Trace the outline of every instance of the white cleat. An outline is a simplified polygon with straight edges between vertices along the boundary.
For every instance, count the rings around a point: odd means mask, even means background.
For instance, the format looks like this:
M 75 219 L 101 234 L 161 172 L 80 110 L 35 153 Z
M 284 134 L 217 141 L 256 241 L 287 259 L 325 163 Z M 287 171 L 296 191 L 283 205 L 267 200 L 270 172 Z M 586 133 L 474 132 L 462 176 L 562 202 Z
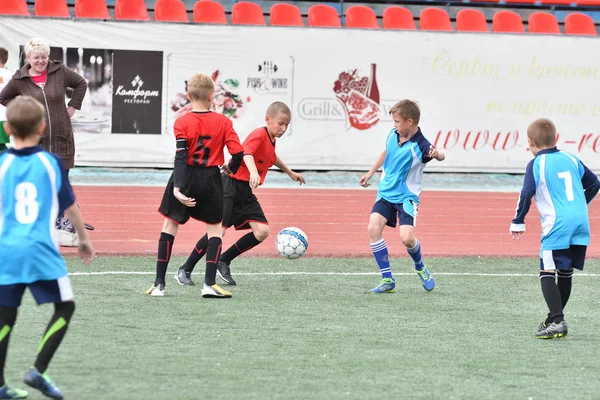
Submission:
M 205 284 L 203 284 L 202 295 L 202 297 L 207 298 L 231 298 L 232 294 L 231 293 L 226 291 L 221 288 L 216 284 L 209 286 Z
M 152 297 L 164 297 L 165 295 L 165 291 L 164 287 L 166 287 L 162 284 L 160 284 L 157 286 L 152 285 L 146 292 L 146 294 L 151 296 Z

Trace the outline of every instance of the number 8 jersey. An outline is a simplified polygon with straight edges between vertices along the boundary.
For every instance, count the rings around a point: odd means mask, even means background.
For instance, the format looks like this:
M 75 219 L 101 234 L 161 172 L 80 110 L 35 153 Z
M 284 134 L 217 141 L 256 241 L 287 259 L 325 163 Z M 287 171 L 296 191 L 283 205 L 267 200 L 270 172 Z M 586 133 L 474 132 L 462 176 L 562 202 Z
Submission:
M 514 232 L 526 231 L 524 220 L 531 204 L 531 200 L 535 195 L 535 201 L 541 217 L 542 233 L 542 250 L 554 250 L 567 249 L 572 245 L 589 245 L 590 239 L 590 229 L 588 213 L 588 205 L 597 193 L 600 186 L 599 180 L 576 156 L 559 150 L 554 147 L 539 151 L 536 157 L 528 164 L 514 220 L 512 222 L 510 230 Z
M 12 149 L 0 154 L 0 285 L 6 285 L 22 283 L 26 284 L 42 280 L 53 280 L 67 275 L 66 265 L 58 250 L 55 225 L 58 214 L 75 203 L 75 198 L 61 160 L 55 155 L 45 151 L 39 146 L 17 150 Z

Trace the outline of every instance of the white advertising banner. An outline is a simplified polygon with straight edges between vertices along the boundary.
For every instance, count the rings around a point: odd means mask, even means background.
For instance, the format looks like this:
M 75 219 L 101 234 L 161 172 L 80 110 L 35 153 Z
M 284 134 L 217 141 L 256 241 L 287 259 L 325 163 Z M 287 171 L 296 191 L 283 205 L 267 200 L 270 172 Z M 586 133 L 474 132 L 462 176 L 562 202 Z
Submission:
M 285 101 L 293 110 L 292 122 L 287 134 L 278 141 L 278 155 L 292 168 L 322 170 L 367 170 L 383 149 L 385 137 L 393 126 L 388 112 L 392 105 L 405 97 L 419 102 L 422 113 L 420 125 L 426 137 L 449 155 L 443 163 L 431 162 L 428 171 L 467 172 L 522 172 L 532 156 L 527 149 L 526 127 L 537 117 L 550 117 L 559 129 L 558 147 L 577 155 L 594 171 L 600 174 L 600 40 L 589 38 L 545 36 L 262 27 L 217 26 L 184 24 L 80 21 L 41 19 L 0 18 L 0 44 L 11 52 L 7 67 L 15 71 L 20 65 L 19 50 L 32 37 L 42 37 L 52 46 L 52 58 L 58 58 L 87 78 L 90 88 L 83 108 L 73 119 L 76 141 L 76 166 L 171 167 L 174 153 L 173 120 L 190 109 L 185 97 L 186 81 L 193 73 L 202 72 L 212 75 L 216 83 L 215 109 L 230 117 L 242 140 L 255 128 L 263 125 L 265 109 L 274 101 Z

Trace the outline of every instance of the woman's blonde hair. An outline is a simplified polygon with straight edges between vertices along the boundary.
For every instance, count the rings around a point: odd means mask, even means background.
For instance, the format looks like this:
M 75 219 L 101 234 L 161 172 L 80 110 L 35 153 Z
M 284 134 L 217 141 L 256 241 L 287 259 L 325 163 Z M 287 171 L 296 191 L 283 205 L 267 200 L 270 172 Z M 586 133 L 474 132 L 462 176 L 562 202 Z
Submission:
M 26 44 L 24 50 L 26 57 L 33 53 L 45 53 L 49 55 L 50 51 L 50 47 L 45 41 L 39 38 L 31 38 Z

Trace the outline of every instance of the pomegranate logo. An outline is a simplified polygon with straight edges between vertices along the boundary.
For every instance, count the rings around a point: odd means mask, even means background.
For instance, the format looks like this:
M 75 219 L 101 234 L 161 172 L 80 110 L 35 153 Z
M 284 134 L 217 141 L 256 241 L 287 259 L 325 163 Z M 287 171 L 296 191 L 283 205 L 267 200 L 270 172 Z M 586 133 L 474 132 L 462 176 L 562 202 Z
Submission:
M 365 130 L 370 128 L 377 124 L 380 118 L 380 98 L 379 91 L 376 79 L 376 64 L 371 64 L 371 72 L 370 76 L 359 76 L 357 69 L 347 71 L 340 73 L 338 78 L 334 84 L 333 90 L 336 96 L 337 100 L 341 103 L 346 115 L 347 129 L 351 127 L 360 130 Z

